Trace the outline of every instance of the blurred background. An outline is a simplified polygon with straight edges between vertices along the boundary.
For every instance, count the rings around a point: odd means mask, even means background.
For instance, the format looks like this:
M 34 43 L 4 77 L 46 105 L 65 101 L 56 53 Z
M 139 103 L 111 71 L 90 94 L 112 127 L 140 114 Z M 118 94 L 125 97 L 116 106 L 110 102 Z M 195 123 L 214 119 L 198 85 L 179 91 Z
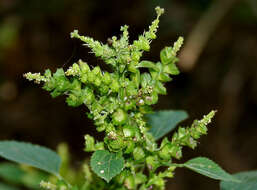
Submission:
M 144 58 L 159 61 L 159 51 L 165 46 L 170 46 L 180 36 L 185 36 L 185 44 L 183 49 L 180 53 L 180 61 L 178 65 L 182 73 L 171 82 L 166 85 L 168 92 L 168 96 L 161 96 L 159 104 L 154 107 L 158 109 L 183 109 L 188 111 L 190 117 L 184 124 L 190 124 L 195 118 L 199 118 L 213 109 L 219 110 L 210 128 L 208 136 L 201 137 L 199 146 L 195 151 L 185 148 L 182 162 L 196 156 L 204 156 L 209 157 L 231 173 L 247 170 L 257 169 L 257 0 L 126 0 L 120 1 L 80 0 L 0 0 L 0 140 L 9 139 L 28 141 L 55 149 L 60 142 L 68 141 L 74 167 L 80 166 L 82 161 L 87 155 L 83 152 L 84 134 L 95 134 L 95 129 L 92 122 L 86 116 L 87 107 L 69 108 L 64 101 L 64 96 L 53 100 L 48 93 L 32 83 L 25 80 L 22 75 L 26 72 L 42 72 L 49 67 L 53 71 L 60 67 L 68 68 L 71 64 L 81 58 L 90 64 L 95 65 L 101 62 L 90 53 L 88 48 L 81 46 L 81 42 L 69 37 L 70 32 L 77 28 L 82 34 L 90 36 L 105 43 L 108 37 L 115 35 L 120 36 L 119 27 L 125 24 L 129 25 L 130 37 L 131 41 L 146 30 L 155 16 L 154 8 L 158 5 L 165 8 L 165 14 L 161 18 L 160 26 L 157 39 L 152 42 L 151 51 L 144 54 Z M 219 190 L 219 182 L 201 176 L 185 169 L 178 169 L 175 178 L 169 181 L 167 189 L 182 190 L 197 189 Z

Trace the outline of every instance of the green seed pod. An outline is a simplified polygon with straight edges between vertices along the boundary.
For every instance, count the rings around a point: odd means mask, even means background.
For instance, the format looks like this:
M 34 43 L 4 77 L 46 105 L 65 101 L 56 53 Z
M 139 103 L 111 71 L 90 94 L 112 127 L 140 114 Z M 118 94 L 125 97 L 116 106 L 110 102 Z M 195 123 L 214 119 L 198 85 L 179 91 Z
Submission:
M 189 137 L 186 143 L 187 146 L 193 149 L 197 146 L 197 142 L 191 137 Z
M 142 173 L 136 173 L 134 177 L 135 181 L 135 184 L 138 185 L 146 182 L 147 180 L 147 176 Z
M 72 90 L 77 93 L 79 94 L 81 90 L 81 82 L 79 80 L 75 79 L 73 79 L 73 80 L 70 87 L 71 89 Z
M 80 77 L 80 81 L 83 83 L 87 83 L 88 81 L 88 75 L 86 74 L 81 74 Z
M 135 145 L 136 144 L 132 141 L 127 141 L 126 143 L 127 145 L 127 149 L 126 147 L 125 153 L 128 154 L 132 152 L 133 152 Z
M 90 72 L 90 68 L 87 63 L 82 61 L 83 60 L 80 60 L 78 61 L 80 68 L 82 74 L 88 74 L 86 73 Z
M 182 147 L 181 147 L 178 145 L 172 145 L 169 150 L 170 155 L 175 158 L 178 159 L 180 159 L 182 156 Z
M 143 36 L 139 36 L 139 43 L 138 41 L 137 46 L 141 49 L 145 51 L 149 51 L 150 47 L 149 41 Z
M 187 130 L 185 128 L 181 127 L 179 127 L 178 131 L 177 135 L 178 133 L 178 138 L 177 136 L 178 139 L 183 141 L 183 139 L 187 136 L 188 136 Z
M 97 128 L 96 128 L 98 132 L 101 132 L 105 130 L 106 129 L 106 125 L 102 124 L 102 125 L 97 126 Z
M 135 131 L 136 131 L 134 127 L 130 126 L 124 126 L 122 130 L 123 130 L 124 137 L 134 137 L 135 135 Z
M 202 124 L 200 124 L 195 128 L 202 134 L 207 134 L 208 129 L 207 129 L 206 125 Z
M 107 72 L 105 72 L 103 76 L 103 80 L 102 80 L 104 84 L 109 85 L 112 81 L 111 82 L 111 77 L 109 73 Z
M 170 144 L 167 144 L 163 146 L 163 147 L 158 153 L 161 158 L 165 160 L 170 160 L 171 158 L 170 150 L 171 146 Z
M 46 68 L 44 75 L 46 78 L 51 78 L 52 77 L 51 70 L 47 69 Z
M 126 111 L 131 110 L 134 108 L 135 108 L 136 104 L 136 101 L 132 99 L 131 100 L 127 100 L 124 104 L 124 108 Z
M 161 150 L 166 144 L 170 143 L 170 142 L 166 136 L 162 141 L 160 146 Z
M 98 66 L 94 67 L 94 69 L 92 71 L 92 73 L 96 76 L 97 75 L 101 75 L 101 70 L 99 66 Z
M 157 189 L 159 189 L 163 190 L 164 189 L 164 185 L 165 183 L 163 178 L 159 176 L 155 175 L 149 180 L 149 182 L 147 183 L 155 185 L 156 187 L 157 185 Z
M 124 148 L 125 143 L 124 142 L 122 138 L 123 137 L 117 137 L 117 138 L 113 140 L 109 140 L 108 145 L 109 148 L 114 151 L 118 151 Z
M 96 85 L 98 88 L 100 86 L 102 82 L 99 76 L 97 76 L 96 78 L 95 76 L 94 85 Z
M 148 156 L 146 159 L 146 163 L 149 170 L 154 171 L 160 166 L 160 164 L 158 160 L 158 157 L 154 156 Z
M 158 94 L 155 92 L 154 92 L 150 95 L 145 97 L 145 103 L 148 105 L 156 104 L 158 100 Z
M 83 98 L 84 96 L 84 103 L 86 103 L 88 105 L 92 104 L 95 99 L 95 97 L 92 89 L 86 87 L 86 88 L 82 90 L 83 95 L 84 94 Z
M 89 72 L 87 76 L 88 82 L 93 83 L 95 80 L 96 76 L 91 72 Z
M 125 180 L 127 177 L 127 176 L 131 175 L 130 174 L 129 170 L 126 170 L 126 169 L 122 171 L 119 175 L 115 177 L 115 182 L 120 183 L 118 184 L 123 184 Z
M 112 123 L 108 123 L 106 127 L 106 133 L 109 133 L 115 131 L 115 127 L 114 126 Z
M 121 109 L 118 109 L 114 114 L 113 112 L 112 119 L 113 123 L 116 125 L 121 125 L 126 123 L 128 116 L 127 118 L 127 113 Z
M 81 71 L 80 72 L 80 68 L 78 64 L 74 63 L 72 66 L 72 69 L 75 75 L 79 75 Z
M 132 83 L 130 83 L 130 84 L 126 86 L 127 97 L 128 96 L 135 96 L 138 92 L 138 90 L 136 86 Z
M 135 73 L 139 70 L 136 68 L 136 66 L 138 62 L 134 61 L 133 61 L 131 62 L 130 62 L 128 66 L 128 70 L 133 73 Z
M 83 149 L 87 152 L 95 151 L 95 142 L 94 137 L 93 137 L 89 135 L 85 135 L 84 140 L 85 138 L 85 149 Z
M 131 54 L 131 59 L 136 62 L 138 62 L 139 61 L 141 56 L 142 56 L 142 53 L 139 51 L 133 51 Z
M 129 175 L 131 176 L 128 176 L 125 180 L 124 184 L 127 189 L 132 190 L 130 189 L 135 189 L 136 187 L 135 180 L 133 176 L 134 175 Z
M 117 80 L 112 80 L 112 82 L 110 86 L 111 90 L 114 92 L 118 92 L 120 88 L 120 86 Z
M 145 156 L 144 150 L 140 147 L 136 147 L 133 152 L 133 156 L 135 160 L 142 160 Z
M 67 102 L 68 106 L 75 107 L 80 106 L 83 102 L 84 101 L 80 101 L 82 100 L 77 96 L 74 94 L 73 93 L 69 94 L 69 95 L 66 99 L 66 104 Z

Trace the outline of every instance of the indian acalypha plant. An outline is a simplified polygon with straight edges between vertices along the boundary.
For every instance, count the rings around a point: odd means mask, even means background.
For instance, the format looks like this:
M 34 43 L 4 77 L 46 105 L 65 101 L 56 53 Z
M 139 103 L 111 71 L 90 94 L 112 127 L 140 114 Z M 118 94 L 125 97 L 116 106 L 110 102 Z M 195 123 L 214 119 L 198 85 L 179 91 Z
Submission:
M 85 152 L 93 152 L 90 161 L 83 161 L 83 177 L 78 184 L 74 184 L 74 180 L 68 181 L 65 177 L 69 171 L 64 176 L 60 170 L 62 162 L 58 155 L 49 149 L 23 142 L 9 141 L 0 141 L 0 153 L 2 157 L 24 164 L 30 165 L 58 176 L 47 181 L 41 181 L 40 186 L 45 189 L 56 190 L 145 190 L 165 189 L 166 178 L 173 178 L 176 168 L 185 167 L 214 179 L 229 181 L 235 180 L 231 175 L 227 173 L 211 160 L 203 157 L 198 157 L 181 164 L 176 163 L 182 156 L 182 150 L 184 146 L 195 149 L 197 145 L 197 140 L 203 135 L 207 134 L 207 127 L 216 112 L 212 111 L 199 120 L 194 120 L 191 126 L 181 127 L 170 137 L 161 138 L 172 130 L 178 123 L 187 118 L 186 112 L 171 110 L 152 112 L 152 105 L 157 103 L 160 95 L 165 95 L 167 91 L 164 84 L 172 80 L 173 75 L 178 75 L 179 71 L 176 66 L 177 54 L 183 43 L 183 38 L 179 37 L 173 46 L 162 49 L 160 53 L 160 61 L 156 63 L 141 59 L 144 51 L 149 51 L 151 41 L 155 39 L 160 17 L 165 11 L 157 6 L 156 11 L 157 17 L 145 32 L 130 44 L 129 39 L 128 26 L 121 26 L 121 38 L 114 36 L 104 44 L 89 37 L 80 35 L 76 29 L 71 34 L 71 38 L 76 38 L 82 41 L 85 46 L 89 47 L 96 57 L 100 57 L 110 68 L 111 72 L 104 71 L 98 66 L 93 67 L 81 60 L 74 64 L 65 72 L 61 67 L 54 73 L 47 69 L 43 75 L 39 73 L 28 73 L 24 75 L 27 79 L 43 85 L 43 89 L 50 92 L 53 98 L 62 95 L 66 95 L 66 103 L 73 107 L 84 105 L 89 109 L 87 116 L 94 121 L 96 129 L 99 133 L 104 133 L 103 141 L 96 141 L 91 135 L 85 135 Z

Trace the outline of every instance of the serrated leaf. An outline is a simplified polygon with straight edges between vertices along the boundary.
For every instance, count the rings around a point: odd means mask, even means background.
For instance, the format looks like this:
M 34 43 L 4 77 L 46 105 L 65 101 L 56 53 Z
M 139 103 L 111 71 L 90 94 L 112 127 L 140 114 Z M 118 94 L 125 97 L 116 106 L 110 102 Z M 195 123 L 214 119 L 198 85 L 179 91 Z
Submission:
M 168 110 L 164 111 L 159 111 L 151 114 L 147 114 L 146 116 L 148 123 L 151 127 L 151 128 L 149 131 L 154 137 L 157 141 L 159 139 L 171 131 L 175 128 L 177 124 L 184 120 L 188 118 L 188 114 L 184 111 L 180 110 Z
M 98 176 L 102 178 L 108 182 L 122 171 L 124 167 L 124 158 L 120 155 L 117 153 L 110 153 L 109 151 L 105 150 L 99 150 L 95 152 L 94 153 L 91 158 L 90 164 L 92 169 Z
M 254 171 L 241 172 L 233 175 L 233 176 L 239 180 L 240 180 L 240 183 L 233 182 L 221 181 L 220 186 L 221 190 L 256 190 L 257 188 L 257 170 Z
M 198 157 L 188 161 L 185 163 L 184 164 L 185 167 L 194 171 L 205 176 L 209 177 L 213 179 L 227 181 L 231 181 L 238 182 L 238 180 L 228 173 L 223 170 L 220 166 L 211 160 L 207 158 L 203 157 Z
M 22 164 L 26 164 L 53 174 L 58 176 L 61 160 L 59 156 L 53 151 L 44 147 L 23 142 L 11 141 L 0 141 L 0 156 L 1 156 L 6 159 Z

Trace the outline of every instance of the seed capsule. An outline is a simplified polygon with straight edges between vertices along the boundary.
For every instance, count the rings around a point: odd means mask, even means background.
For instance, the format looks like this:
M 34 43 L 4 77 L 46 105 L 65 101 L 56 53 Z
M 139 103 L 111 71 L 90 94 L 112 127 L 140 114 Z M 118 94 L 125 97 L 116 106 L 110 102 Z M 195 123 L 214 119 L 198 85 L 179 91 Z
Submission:
M 121 125 L 126 123 L 127 119 L 127 113 L 122 110 L 123 109 L 119 109 L 112 115 L 113 123 L 116 125 Z

